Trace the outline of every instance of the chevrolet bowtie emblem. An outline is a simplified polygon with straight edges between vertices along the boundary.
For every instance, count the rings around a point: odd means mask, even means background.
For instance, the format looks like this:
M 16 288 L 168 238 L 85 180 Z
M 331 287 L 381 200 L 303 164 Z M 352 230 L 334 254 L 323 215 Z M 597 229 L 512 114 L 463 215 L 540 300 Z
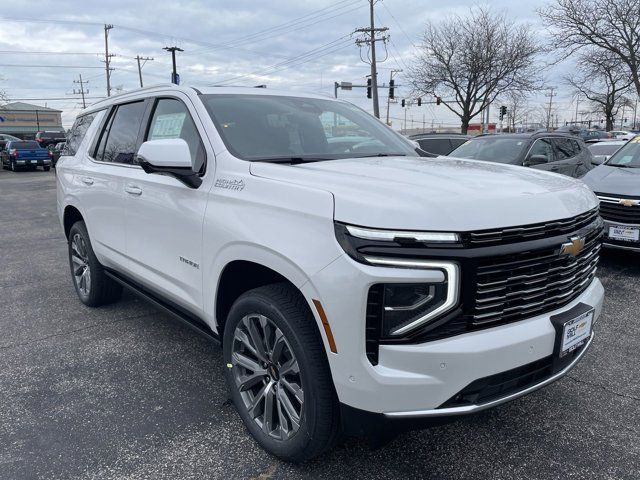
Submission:
M 622 205 L 627 207 L 636 206 L 640 205 L 640 200 L 630 199 L 620 199 L 618 203 Z
M 561 244 L 560 255 L 567 255 L 576 256 L 583 250 L 585 243 L 585 237 L 572 237 L 569 242 Z

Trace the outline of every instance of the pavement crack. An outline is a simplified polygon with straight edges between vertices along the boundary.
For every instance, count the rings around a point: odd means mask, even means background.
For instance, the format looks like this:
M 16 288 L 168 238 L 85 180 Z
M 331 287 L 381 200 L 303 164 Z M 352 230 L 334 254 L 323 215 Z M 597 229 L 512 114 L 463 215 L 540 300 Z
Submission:
M 126 317 L 111 321 L 103 322 L 86 326 L 68 331 L 61 332 L 33 339 L 26 342 L 11 344 L 0 346 L 0 350 L 6 350 L 13 349 L 18 347 L 25 346 L 57 337 L 70 335 L 102 326 L 109 325 L 129 320 L 135 320 L 149 315 L 149 313 L 130 317 Z
M 640 397 L 635 396 L 621 393 L 615 391 L 603 385 L 591 382 L 586 381 L 575 377 L 571 375 L 566 375 L 566 377 L 572 380 L 577 383 L 594 387 L 598 388 L 606 392 L 621 398 L 632 399 L 630 400 L 640 401 Z

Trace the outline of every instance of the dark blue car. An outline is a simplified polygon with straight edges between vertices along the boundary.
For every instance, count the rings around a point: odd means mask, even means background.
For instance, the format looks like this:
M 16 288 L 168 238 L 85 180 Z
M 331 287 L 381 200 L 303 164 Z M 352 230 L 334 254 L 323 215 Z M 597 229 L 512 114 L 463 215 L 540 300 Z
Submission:
M 43 167 L 44 171 L 49 171 L 51 167 L 52 157 L 52 152 L 46 148 L 42 148 L 36 141 L 10 141 L 6 143 L 4 150 L 0 154 L 3 168 L 9 168 L 13 171 L 20 169 L 29 169 L 34 170 L 38 167 Z

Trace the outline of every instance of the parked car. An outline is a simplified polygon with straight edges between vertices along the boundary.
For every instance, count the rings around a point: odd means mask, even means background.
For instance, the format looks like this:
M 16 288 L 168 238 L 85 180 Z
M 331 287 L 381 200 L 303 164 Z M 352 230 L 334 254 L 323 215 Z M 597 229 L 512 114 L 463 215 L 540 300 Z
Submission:
M 612 139 L 613 135 L 609 132 L 603 130 L 591 129 L 584 129 L 579 132 L 579 136 L 585 141 L 596 139 Z
M 583 357 L 593 339 L 592 328 L 601 311 L 604 289 L 595 275 L 602 231 L 597 198 L 583 183 L 567 177 L 506 165 L 445 158 L 422 158 L 402 136 L 352 104 L 322 96 L 260 89 L 157 86 L 112 96 L 86 109 L 74 124 L 56 176 L 58 214 L 67 239 L 71 278 L 80 301 L 93 308 L 119 299 L 123 284 L 222 345 L 222 360 L 230 396 L 248 430 L 267 451 L 289 461 L 303 461 L 328 450 L 340 434 L 371 435 L 405 425 L 477 412 L 525 395 L 562 377 Z M 352 146 L 336 147 L 325 121 L 352 125 L 365 139 Z
M 424 151 L 436 155 L 448 155 L 453 150 L 461 145 L 471 138 L 471 136 L 467 135 L 451 133 L 430 133 L 428 134 L 418 134 L 409 136 L 408 138 L 418 143 L 420 148 Z
M 46 171 L 50 171 L 52 153 L 47 149 L 40 147 L 38 143 L 34 141 L 26 141 L 20 140 L 18 141 L 10 141 L 6 143 L 4 151 L 0 152 L 0 157 L 2 160 L 2 167 L 6 169 L 9 168 L 14 171 L 21 169 L 29 169 L 34 170 L 40 166 Z
M 598 165 L 603 163 L 620 148 L 628 142 L 625 140 L 602 140 L 600 141 L 588 142 L 587 146 L 593 157 L 592 164 Z
M 608 132 L 613 136 L 613 138 L 621 140 L 629 140 L 633 138 L 636 134 L 632 132 L 628 131 L 616 130 L 617 131 L 612 131 Z
M 35 140 L 39 143 L 41 147 L 47 147 L 55 145 L 57 143 L 62 142 L 66 140 L 66 135 L 64 131 L 41 131 L 36 133 Z
M 531 167 L 536 169 L 559 173 L 573 177 L 580 178 L 593 168 L 591 154 L 583 142 L 573 135 L 544 132 L 531 134 L 502 134 L 480 135 L 475 137 L 451 152 L 449 156 L 453 157 L 479 160 Z
M 640 251 L 640 135 L 625 144 L 618 150 L 603 164 L 594 169 L 582 179 L 596 194 L 600 201 L 600 214 L 605 222 L 605 236 L 604 243 L 606 247 Z
M 0 134 L 0 151 L 4 150 L 7 142 L 10 141 L 19 141 L 22 140 L 14 136 L 6 134 Z
M 56 144 L 51 148 L 52 154 L 52 165 L 55 169 L 56 165 L 56 164 L 66 145 L 66 142 L 60 142 Z

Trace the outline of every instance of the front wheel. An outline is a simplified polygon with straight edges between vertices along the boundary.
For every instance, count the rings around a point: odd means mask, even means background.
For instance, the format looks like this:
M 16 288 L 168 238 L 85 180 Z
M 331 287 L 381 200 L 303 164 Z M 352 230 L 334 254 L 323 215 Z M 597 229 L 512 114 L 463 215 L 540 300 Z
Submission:
M 339 433 L 339 408 L 323 343 L 314 318 L 304 298 L 293 286 L 283 283 L 256 288 L 241 295 L 232 307 L 225 326 L 223 344 L 226 378 L 235 405 L 245 425 L 256 440 L 267 451 L 287 461 L 302 462 L 319 455 L 333 445 Z
M 71 273 L 75 289 L 80 300 L 87 306 L 95 307 L 116 301 L 120 298 L 122 291 L 122 286 L 106 275 L 102 266 L 99 262 L 93 251 L 86 226 L 83 221 L 78 221 L 71 227 L 68 242 L 68 251 Z

